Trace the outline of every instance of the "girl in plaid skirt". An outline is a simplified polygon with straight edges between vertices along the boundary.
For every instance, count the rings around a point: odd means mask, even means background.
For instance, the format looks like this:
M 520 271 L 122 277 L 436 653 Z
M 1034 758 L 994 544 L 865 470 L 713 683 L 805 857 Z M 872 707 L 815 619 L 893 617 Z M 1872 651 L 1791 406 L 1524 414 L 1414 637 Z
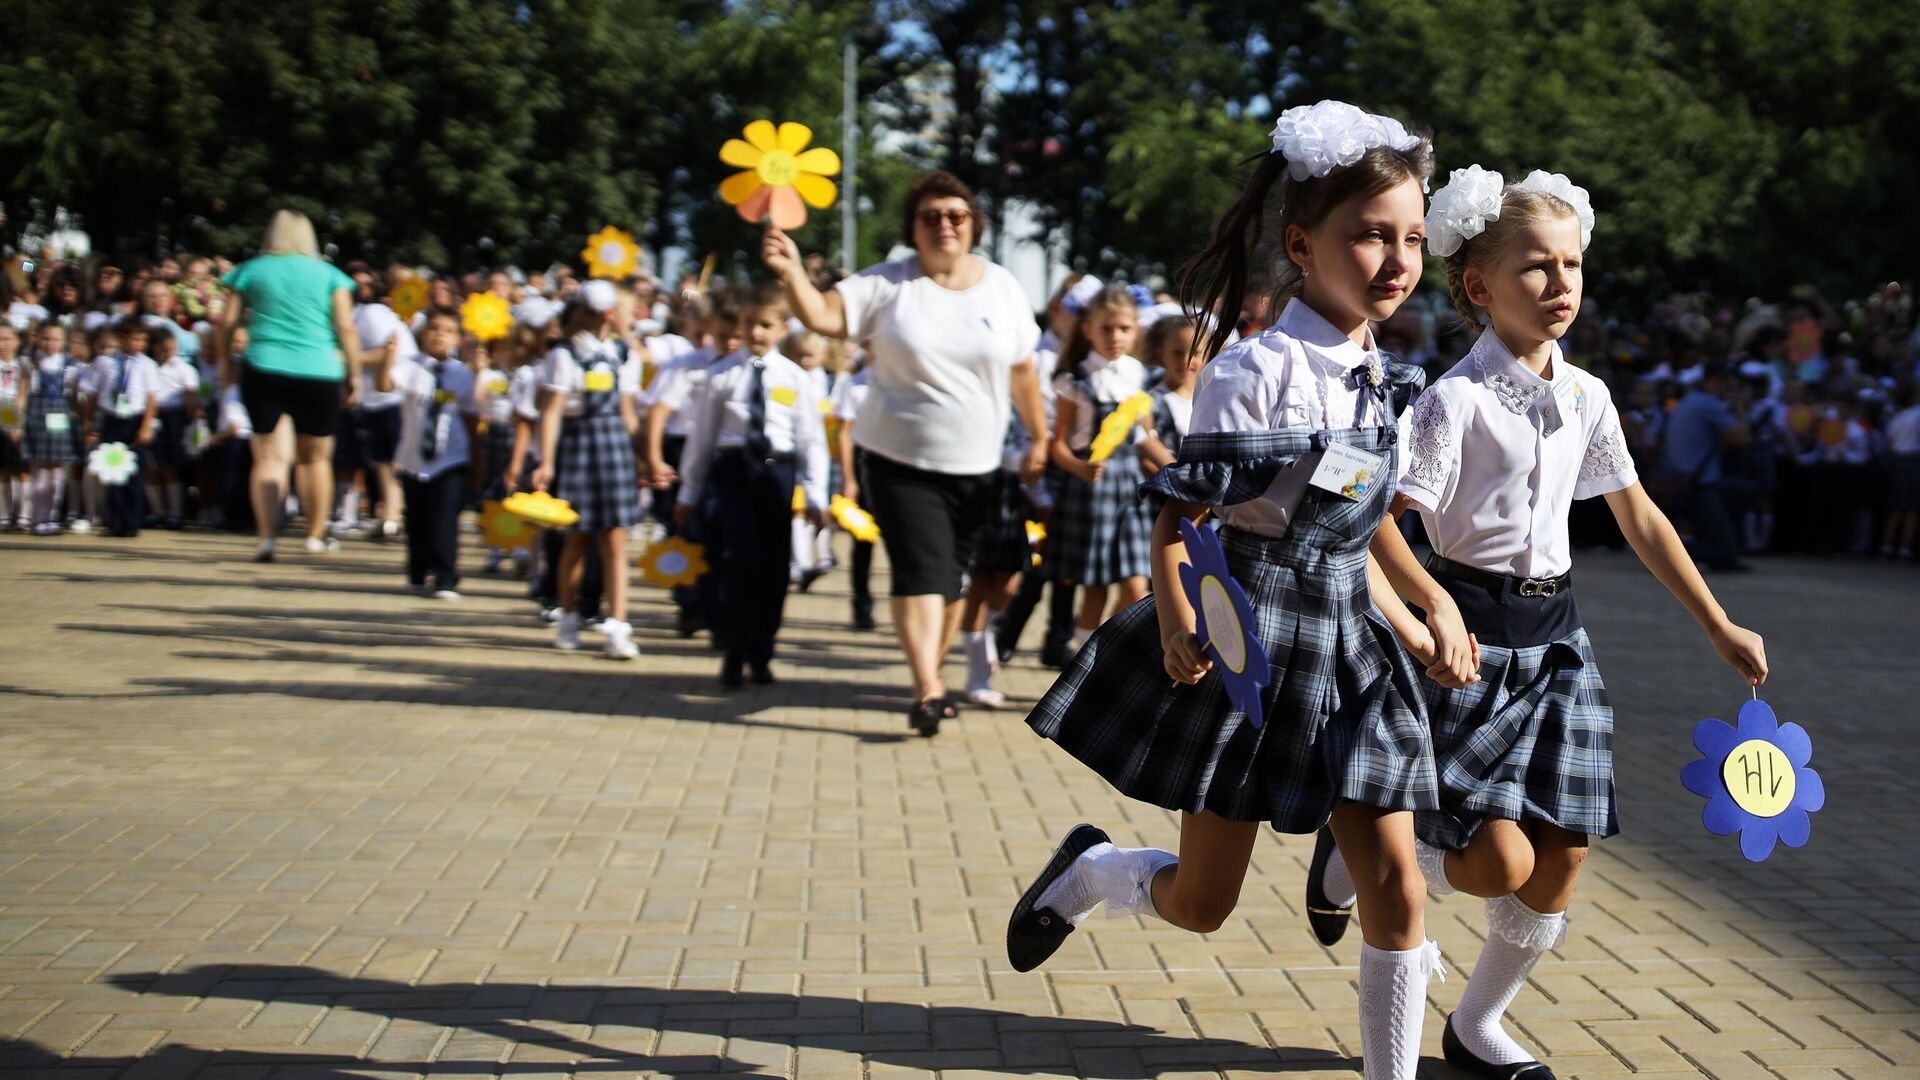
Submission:
M 20 333 L 9 323 L 0 322 L 0 403 L 11 407 L 13 415 L 0 433 L 0 529 L 27 528 L 31 514 L 26 493 L 25 476 L 27 465 L 24 449 L 25 434 L 24 419 L 28 405 L 27 396 L 30 367 L 19 359 Z
M 1435 551 L 1428 564 L 1480 642 L 1479 682 L 1459 688 L 1424 679 L 1440 793 L 1439 806 L 1417 814 L 1417 858 L 1434 894 L 1460 890 L 1487 898 L 1488 935 L 1458 1010 L 1449 1019 L 1442 1043 L 1449 1063 L 1479 1076 L 1547 1080 L 1553 1074 L 1504 1032 L 1500 1018 L 1541 956 L 1564 940 L 1567 908 L 1591 838 L 1616 834 L 1610 704 L 1571 593 L 1568 515 L 1572 500 L 1603 495 L 1633 549 L 1700 622 L 1720 655 L 1754 686 L 1768 673 L 1761 639 L 1726 619 L 1670 526 L 1639 485 L 1618 416 L 1604 382 L 1568 363 L 1558 344 L 1579 310 L 1582 256 L 1594 221 L 1586 193 L 1560 176 L 1537 172 L 1516 184 L 1473 166 L 1434 195 L 1427 240 L 1445 258 L 1453 304 L 1468 325 L 1492 318 L 1468 356 L 1420 396 L 1411 421 L 1410 454 L 1391 512 L 1418 508 Z M 1308 897 L 1349 903 L 1355 891 L 1337 854 L 1317 865 Z M 1399 530 L 1388 528 L 1374 542 L 1382 566 L 1416 566 Z M 1313 926 L 1324 942 L 1338 937 L 1344 922 L 1318 917 Z
M 1419 276 L 1429 144 L 1394 121 L 1333 101 L 1283 113 L 1270 154 L 1184 276 L 1187 310 L 1239 313 L 1255 287 L 1286 308 L 1273 328 L 1222 352 L 1235 319 L 1214 319 L 1202 352 L 1218 357 L 1202 370 L 1181 458 L 1144 486 L 1170 500 L 1155 522 L 1152 547 L 1156 592 L 1099 628 L 1029 718 L 1029 724 L 1130 796 L 1182 812 L 1179 852 L 1118 848 L 1090 824 L 1073 829 L 1014 910 L 1008 929 L 1009 958 L 1018 971 L 1038 965 L 1103 902 L 1110 915 L 1149 914 L 1198 933 L 1218 929 L 1233 910 L 1262 821 L 1286 832 L 1311 833 L 1329 822 L 1361 873 L 1360 1041 L 1370 1080 L 1411 1080 L 1418 1055 L 1427 981 L 1439 970 L 1437 949 L 1424 937 L 1424 888 L 1413 855 L 1413 812 L 1439 806 L 1427 723 L 1414 656 L 1456 684 L 1472 678 L 1472 645 L 1446 593 L 1410 578 L 1391 583 L 1434 601 L 1430 627 L 1424 627 L 1398 602 L 1368 555 L 1393 487 L 1397 406 L 1418 383 L 1418 371 L 1382 361 L 1368 327 L 1396 311 Z M 1176 576 L 1186 556 L 1177 522 L 1218 516 L 1229 568 L 1253 601 L 1253 633 L 1269 660 L 1260 727 L 1233 704 L 1195 634 L 1196 618 Z M 1374 460 L 1368 477 L 1338 463 L 1357 451 Z
M 595 280 L 583 286 L 566 319 L 567 336 L 547 355 L 542 379 L 541 456 L 532 485 L 569 503 L 580 516 L 567 534 L 555 568 L 561 614 L 554 646 L 576 651 L 582 614 L 573 606 L 579 575 L 590 544 L 599 543 L 609 616 L 601 623 L 607 658 L 626 660 L 638 655 L 627 620 L 628 562 L 624 553 L 627 527 L 638 523 L 642 516 L 632 436 L 639 425 L 633 402 L 639 388 L 638 365 L 628 362 L 624 340 L 611 337 L 618 294 L 610 282 Z
M 61 530 L 61 516 L 67 467 L 78 459 L 72 433 L 78 426 L 79 409 L 73 389 L 76 379 L 66 349 L 66 329 L 50 322 L 39 329 L 34 353 L 23 367 L 26 378 L 22 389 L 26 397 L 23 455 L 31 471 L 34 534 L 57 535 Z
M 1106 617 L 1109 593 L 1117 586 L 1116 610 L 1134 603 L 1146 595 L 1149 572 L 1152 523 L 1137 493 L 1143 477 L 1136 442 L 1148 433 L 1148 417 L 1141 415 L 1111 456 L 1100 462 L 1090 460 L 1091 447 L 1109 417 L 1146 388 L 1146 368 L 1130 354 L 1138 332 L 1138 299 L 1123 286 L 1108 285 L 1091 299 L 1068 341 L 1055 376 L 1055 415 L 1049 458 L 1066 476 L 1049 522 L 1048 557 L 1050 571 L 1057 580 L 1081 587 L 1081 602 L 1069 651 L 1079 649 Z

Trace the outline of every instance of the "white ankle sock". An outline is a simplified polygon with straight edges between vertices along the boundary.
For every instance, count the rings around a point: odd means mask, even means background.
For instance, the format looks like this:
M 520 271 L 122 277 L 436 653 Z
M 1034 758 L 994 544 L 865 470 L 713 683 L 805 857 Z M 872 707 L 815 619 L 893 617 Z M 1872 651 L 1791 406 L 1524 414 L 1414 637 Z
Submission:
M 1360 964 L 1359 1009 L 1365 1080 L 1414 1080 L 1419 1057 L 1428 983 L 1435 978 L 1446 979 L 1438 947 L 1430 941 L 1412 949 L 1399 951 L 1380 950 L 1363 943 Z
M 1507 1065 L 1536 1060 L 1507 1034 L 1500 1023 L 1503 1015 L 1541 956 L 1564 941 L 1566 925 L 1565 913 L 1542 914 L 1533 910 L 1512 894 L 1488 900 L 1486 908 L 1490 931 L 1451 1023 L 1463 1046 L 1477 1057 L 1492 1064 Z
M 1035 900 L 1035 907 L 1050 908 L 1077 927 L 1103 902 L 1109 919 L 1138 914 L 1158 915 L 1151 900 L 1151 882 L 1161 869 L 1178 861 L 1177 857 L 1166 851 L 1151 848 L 1129 849 L 1119 848 L 1109 843 L 1101 843 L 1089 848 Z
M 1336 846 L 1326 865 L 1323 887 L 1326 898 L 1336 907 L 1350 907 L 1357 901 L 1357 890 L 1343 855 Z
M 998 665 L 998 656 L 990 631 L 967 632 L 966 645 L 968 668 L 968 691 L 991 689 L 993 674 Z
M 1431 846 L 1422 841 L 1415 840 L 1417 861 L 1426 880 L 1429 892 L 1435 896 L 1446 896 L 1456 891 L 1446 876 L 1445 863 L 1445 850 Z

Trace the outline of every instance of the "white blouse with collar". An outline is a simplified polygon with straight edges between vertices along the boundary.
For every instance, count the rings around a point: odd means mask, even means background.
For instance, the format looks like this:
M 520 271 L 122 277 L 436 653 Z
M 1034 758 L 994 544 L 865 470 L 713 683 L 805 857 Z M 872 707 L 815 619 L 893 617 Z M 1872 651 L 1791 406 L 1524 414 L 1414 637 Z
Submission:
M 1545 378 L 1520 363 L 1492 331 L 1484 332 L 1466 357 L 1422 393 L 1413 408 L 1404 471 L 1398 489 L 1419 511 L 1437 554 L 1483 570 L 1522 577 L 1555 577 L 1572 566 L 1567 525 L 1570 502 L 1628 488 L 1638 481 L 1615 407 L 1603 381 L 1567 362 L 1557 344 Z

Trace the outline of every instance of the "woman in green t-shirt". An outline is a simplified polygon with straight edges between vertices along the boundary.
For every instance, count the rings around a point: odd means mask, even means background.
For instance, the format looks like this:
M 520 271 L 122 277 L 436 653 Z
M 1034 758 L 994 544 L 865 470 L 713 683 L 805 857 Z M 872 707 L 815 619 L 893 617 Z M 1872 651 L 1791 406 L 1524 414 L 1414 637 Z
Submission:
M 299 494 L 308 522 L 307 551 L 322 552 L 338 548 L 324 533 L 331 516 L 333 435 L 343 401 L 351 406 L 359 381 L 359 344 L 352 317 L 353 282 L 339 269 L 320 259 L 312 223 L 302 214 L 283 209 L 275 213 L 267 229 L 261 255 L 235 268 L 222 279 L 235 295 L 224 311 L 214 345 L 223 385 L 238 384 L 255 433 L 250 488 L 260 542 L 255 561 L 271 561 L 290 470 L 298 463 Z M 231 356 L 233 333 L 244 322 L 249 330 L 249 347 L 243 356 Z

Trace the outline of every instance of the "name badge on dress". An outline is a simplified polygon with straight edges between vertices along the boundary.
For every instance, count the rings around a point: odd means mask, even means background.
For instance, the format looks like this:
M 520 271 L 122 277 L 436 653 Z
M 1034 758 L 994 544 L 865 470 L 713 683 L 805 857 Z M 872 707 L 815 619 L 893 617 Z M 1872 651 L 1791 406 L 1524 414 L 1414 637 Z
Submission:
M 67 434 L 70 429 L 70 415 L 64 411 L 44 413 L 43 419 L 46 432 L 55 435 Z
M 1380 482 L 1380 475 L 1384 460 L 1379 456 L 1338 442 L 1328 443 L 1321 461 L 1309 480 L 1310 485 L 1351 500 L 1357 501 L 1368 493 L 1374 484 Z
M 615 379 L 614 372 L 607 370 L 591 370 L 584 373 L 584 388 L 587 393 L 600 393 L 609 392 L 614 389 Z

